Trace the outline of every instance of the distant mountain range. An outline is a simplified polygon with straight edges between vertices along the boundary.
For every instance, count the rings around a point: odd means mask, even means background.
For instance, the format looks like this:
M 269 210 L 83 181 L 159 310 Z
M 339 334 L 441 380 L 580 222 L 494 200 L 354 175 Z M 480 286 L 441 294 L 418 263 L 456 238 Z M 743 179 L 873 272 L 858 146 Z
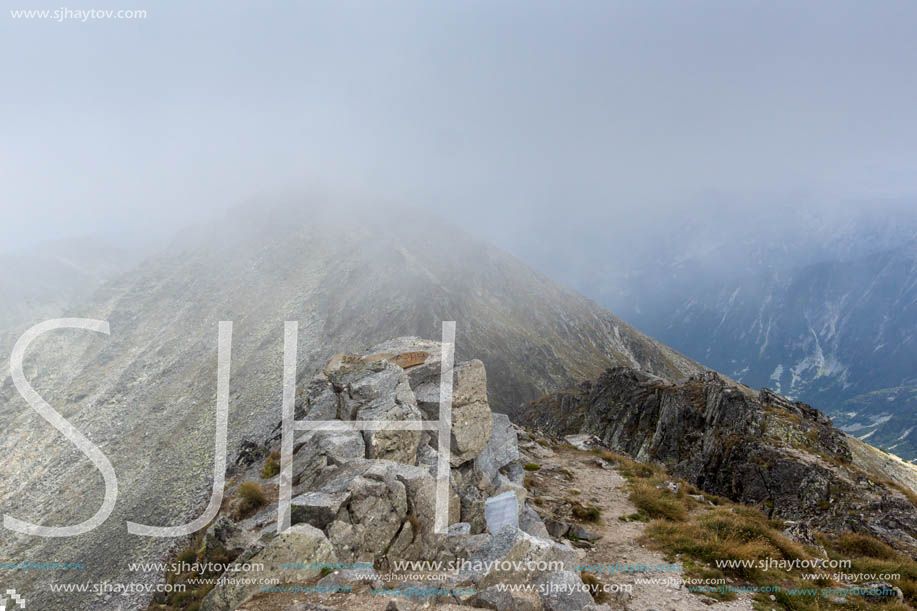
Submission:
M 881 210 L 831 222 L 798 219 L 788 213 L 778 229 L 773 218 L 749 221 L 742 231 L 716 234 L 704 228 L 686 225 L 681 244 L 662 246 L 662 252 L 629 277 L 604 280 L 590 291 L 580 282 L 580 289 L 601 299 L 642 330 L 716 370 L 756 388 L 769 387 L 788 396 L 809 403 L 831 415 L 843 430 L 909 460 L 917 459 L 917 299 L 917 210 L 899 209 L 893 212 Z

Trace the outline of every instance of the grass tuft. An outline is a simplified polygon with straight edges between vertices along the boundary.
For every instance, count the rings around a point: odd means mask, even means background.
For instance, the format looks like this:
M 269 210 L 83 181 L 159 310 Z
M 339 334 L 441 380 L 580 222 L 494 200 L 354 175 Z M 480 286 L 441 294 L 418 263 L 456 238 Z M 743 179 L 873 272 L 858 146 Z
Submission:
M 269 479 L 279 474 L 280 472 L 280 462 L 281 456 L 280 452 L 275 450 L 270 453 L 267 458 L 263 469 L 261 473 L 261 479 Z
M 643 515 L 653 519 L 664 519 L 681 522 L 687 520 L 688 508 L 684 497 L 680 498 L 663 488 L 658 488 L 649 483 L 639 482 L 633 485 L 630 494 L 630 499 Z
M 573 499 L 568 499 L 568 501 L 572 507 L 572 515 L 577 519 L 592 522 L 598 522 L 601 514 L 601 509 L 594 505 L 584 505 Z
M 267 504 L 267 499 L 260 485 L 255 482 L 247 481 L 241 484 L 236 493 L 239 500 L 234 512 L 234 517 L 236 520 L 243 519 L 252 515 L 260 508 Z

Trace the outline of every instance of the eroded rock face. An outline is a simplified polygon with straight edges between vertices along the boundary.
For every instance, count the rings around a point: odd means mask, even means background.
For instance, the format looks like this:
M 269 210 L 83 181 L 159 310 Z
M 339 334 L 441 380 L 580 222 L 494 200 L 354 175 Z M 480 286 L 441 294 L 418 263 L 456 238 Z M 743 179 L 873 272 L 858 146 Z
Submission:
M 349 491 L 330 493 L 318 491 L 311 491 L 291 499 L 291 524 L 307 523 L 320 529 L 324 529 L 336 519 L 341 509 L 353 497 Z
M 336 559 L 332 546 L 322 531 L 306 524 L 301 524 L 292 527 L 284 533 L 276 536 L 259 552 L 247 559 L 248 563 L 264 565 L 264 571 L 240 571 L 233 573 L 238 579 L 215 588 L 203 599 L 202 611 L 231 611 L 261 591 L 256 581 L 266 575 L 280 580 L 280 584 L 290 584 L 303 583 L 313 579 L 321 574 L 320 568 L 285 568 L 284 564 L 295 563 L 304 566 L 310 563 L 335 563 Z M 245 578 L 249 578 L 255 583 L 245 584 Z
M 709 373 L 674 384 L 628 368 L 611 368 L 594 383 L 586 383 L 574 390 L 553 394 L 532 403 L 525 423 L 555 435 L 594 434 L 606 446 L 640 460 L 664 465 L 671 474 L 688 480 L 708 492 L 761 508 L 771 517 L 802 522 L 818 530 L 867 532 L 893 545 L 917 549 L 917 510 L 899 490 L 877 483 L 851 464 L 851 453 L 843 433 L 833 427 L 829 418 L 810 406 L 789 400 L 766 389 L 756 393 Z
M 364 458 L 366 454 L 366 448 L 363 436 L 359 431 L 328 431 L 320 430 L 303 432 L 294 445 L 293 468 L 293 484 L 309 487 L 326 468 L 337 466 L 357 458 Z
M 342 360 L 337 368 L 326 367 L 324 371 L 338 396 L 337 418 L 343 420 L 370 421 L 420 421 L 422 416 L 404 370 L 394 363 L 384 359 L 367 362 L 362 361 Z M 414 464 L 420 440 L 420 431 L 402 430 L 363 431 L 367 458 L 387 459 Z
M 492 417 L 491 435 L 485 446 L 475 459 L 474 464 L 476 470 L 484 474 L 492 481 L 496 481 L 499 470 L 520 459 L 515 431 L 507 415 L 494 413 Z
M 454 363 L 453 372 L 451 466 L 458 466 L 475 458 L 483 449 L 489 439 L 492 425 L 492 415 L 487 397 L 487 378 L 483 363 L 478 360 Z M 411 365 L 406 371 L 412 389 L 417 399 L 417 404 L 427 420 L 438 420 L 440 415 L 440 383 L 442 360 L 442 347 L 440 343 L 412 338 L 404 338 L 376 346 L 374 350 L 384 353 L 396 352 L 409 355 L 427 354 L 422 363 L 416 358 L 410 361 Z M 435 435 L 430 441 L 436 447 Z
M 426 469 L 383 460 L 367 460 L 341 467 L 340 471 L 329 474 L 327 481 L 317 483 L 319 491 L 330 495 L 346 493 L 350 497 L 339 509 L 336 520 L 327 527 L 329 537 L 340 557 L 355 560 L 373 560 L 418 557 L 432 551 L 435 541 L 432 535 L 435 512 L 435 493 L 434 480 Z

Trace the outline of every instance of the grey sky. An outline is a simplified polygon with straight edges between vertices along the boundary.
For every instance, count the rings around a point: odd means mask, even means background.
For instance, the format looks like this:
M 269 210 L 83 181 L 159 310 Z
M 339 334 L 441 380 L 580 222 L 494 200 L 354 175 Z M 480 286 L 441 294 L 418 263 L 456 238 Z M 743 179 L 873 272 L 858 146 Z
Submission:
M 675 2 L 309 2 L 281 4 L 222 2 L 177 3 L 116 1 L 77 8 L 147 9 L 147 19 L 70 21 L 12 19 L 8 10 L 0 16 L 3 131 L 0 141 L 1 251 L 64 235 L 98 233 L 133 237 L 166 232 L 258 193 L 319 185 L 365 196 L 434 207 L 460 222 L 480 225 L 482 235 L 512 243 L 516 234 L 563 223 L 571 232 L 598 219 L 654 216 L 681 205 L 702 206 L 711 192 L 757 203 L 801 196 L 831 203 L 880 197 L 908 197 L 917 192 L 917 35 L 917 2 Z M 21 0 L 8 8 L 60 8 Z

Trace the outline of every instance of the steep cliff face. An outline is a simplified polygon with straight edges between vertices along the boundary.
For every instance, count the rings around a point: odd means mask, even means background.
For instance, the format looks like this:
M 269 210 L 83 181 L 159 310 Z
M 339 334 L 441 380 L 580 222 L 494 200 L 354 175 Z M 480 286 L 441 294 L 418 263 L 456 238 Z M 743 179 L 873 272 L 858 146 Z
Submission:
M 917 510 L 910 499 L 915 498 L 902 474 L 854 456 L 846 435 L 834 427 L 828 417 L 808 405 L 788 400 L 766 389 L 758 393 L 710 373 L 674 383 L 626 368 L 612 368 L 593 383 L 585 383 L 578 388 L 546 396 L 531 404 L 525 424 L 556 434 L 593 433 L 609 447 L 640 460 L 664 465 L 670 473 L 694 483 L 705 491 L 762 508 L 770 517 L 801 521 L 817 529 L 834 532 L 850 531 L 869 533 L 892 544 L 917 552 Z

